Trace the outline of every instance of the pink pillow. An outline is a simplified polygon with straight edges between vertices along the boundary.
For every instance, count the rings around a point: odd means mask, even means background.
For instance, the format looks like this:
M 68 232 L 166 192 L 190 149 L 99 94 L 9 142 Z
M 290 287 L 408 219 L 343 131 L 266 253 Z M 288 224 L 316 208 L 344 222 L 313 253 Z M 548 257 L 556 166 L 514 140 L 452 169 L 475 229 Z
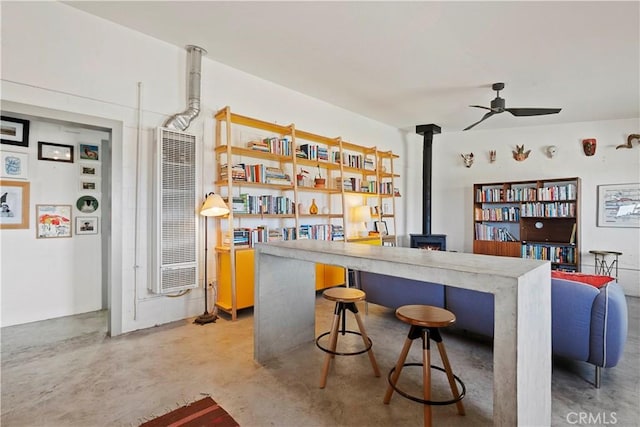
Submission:
M 600 288 L 607 284 L 615 279 L 612 277 L 600 275 L 592 275 L 580 273 L 571 272 L 567 272 L 552 270 L 551 275 L 552 278 L 567 280 L 584 283 L 595 287 Z

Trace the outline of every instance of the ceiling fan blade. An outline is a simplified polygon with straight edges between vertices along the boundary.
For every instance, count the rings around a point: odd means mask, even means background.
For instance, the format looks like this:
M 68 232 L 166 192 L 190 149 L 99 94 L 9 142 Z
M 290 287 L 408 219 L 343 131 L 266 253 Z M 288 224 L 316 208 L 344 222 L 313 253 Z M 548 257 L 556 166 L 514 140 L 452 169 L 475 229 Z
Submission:
M 492 109 L 488 107 L 477 105 L 470 105 L 470 107 L 472 107 L 484 109 L 489 110 L 491 111 Z
M 468 130 L 472 128 L 483 121 L 495 114 L 495 112 L 491 111 L 487 113 L 480 119 L 480 120 L 467 127 L 464 129 L 462 130 L 464 131 Z
M 510 113 L 515 116 L 533 116 L 553 114 L 559 113 L 562 110 L 559 108 L 505 108 L 505 111 L 511 112 Z

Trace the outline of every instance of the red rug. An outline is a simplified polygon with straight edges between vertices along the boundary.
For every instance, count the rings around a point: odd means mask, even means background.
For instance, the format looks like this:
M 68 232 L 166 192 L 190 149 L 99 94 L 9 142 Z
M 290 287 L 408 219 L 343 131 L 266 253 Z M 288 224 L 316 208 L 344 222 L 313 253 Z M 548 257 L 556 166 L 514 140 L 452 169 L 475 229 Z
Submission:
M 140 427 L 207 427 L 211 426 L 222 427 L 235 427 L 239 425 L 231 416 L 210 397 L 208 397 L 177 409 L 164 415 L 141 424 Z

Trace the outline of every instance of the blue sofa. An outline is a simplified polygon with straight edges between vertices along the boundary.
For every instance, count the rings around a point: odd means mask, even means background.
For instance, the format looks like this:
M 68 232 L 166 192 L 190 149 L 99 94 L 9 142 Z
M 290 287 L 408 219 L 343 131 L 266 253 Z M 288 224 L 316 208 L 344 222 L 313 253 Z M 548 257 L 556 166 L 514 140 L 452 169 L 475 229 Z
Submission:
M 595 386 L 599 389 L 601 369 L 616 366 L 622 355 L 626 340 L 628 323 L 627 306 L 623 290 L 617 282 L 612 281 L 600 288 L 574 281 L 552 278 L 551 282 L 552 290 L 551 300 L 552 308 L 552 351 L 554 355 L 586 362 L 595 365 Z M 447 308 L 456 315 L 456 328 L 493 338 L 494 326 L 494 303 L 492 294 L 452 287 L 434 283 L 400 278 L 365 272 L 358 272 L 357 284 L 367 294 L 367 302 L 395 309 L 400 306 L 410 304 L 424 304 Z

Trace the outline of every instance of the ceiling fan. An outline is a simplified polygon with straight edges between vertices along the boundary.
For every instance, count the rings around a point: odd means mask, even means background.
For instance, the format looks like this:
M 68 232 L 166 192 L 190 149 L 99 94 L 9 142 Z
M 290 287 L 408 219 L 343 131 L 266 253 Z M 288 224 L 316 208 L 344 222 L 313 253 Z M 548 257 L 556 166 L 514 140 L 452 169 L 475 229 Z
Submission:
M 506 111 L 517 117 L 524 116 L 532 116 L 554 114 L 558 113 L 562 110 L 559 108 L 505 108 L 505 99 L 499 96 L 499 92 L 505 88 L 504 83 L 494 83 L 491 88 L 498 93 L 497 94 L 496 98 L 491 101 L 491 108 L 478 105 L 469 105 L 472 107 L 489 110 L 480 120 L 465 128 L 464 131 L 469 130 L 483 121 L 496 114 L 502 113 Z

